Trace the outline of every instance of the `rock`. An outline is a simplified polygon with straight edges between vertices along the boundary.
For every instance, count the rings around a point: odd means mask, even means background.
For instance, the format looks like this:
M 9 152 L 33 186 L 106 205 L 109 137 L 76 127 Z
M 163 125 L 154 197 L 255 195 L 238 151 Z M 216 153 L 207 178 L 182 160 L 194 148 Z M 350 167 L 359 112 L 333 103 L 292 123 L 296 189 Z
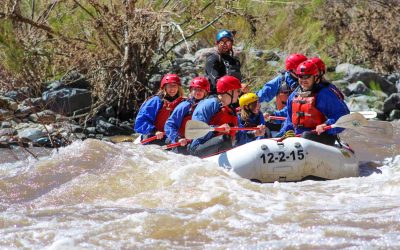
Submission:
M 395 109 L 391 111 L 389 116 L 389 120 L 392 120 L 390 121 L 400 119 L 400 111 L 399 109 Z
M 26 106 L 20 105 L 14 114 L 14 115 L 19 118 L 25 118 L 32 114 L 32 113 L 36 113 L 38 110 L 38 108 L 33 106 Z
M 8 97 L 0 96 L 0 108 L 5 109 L 7 109 L 12 111 L 16 111 L 18 109 L 18 105 L 13 99 Z
M 104 121 L 99 121 L 96 127 L 96 131 L 103 134 L 107 136 L 120 135 L 129 135 L 133 132 L 132 131 L 131 129 L 127 130 L 126 129 L 112 124 Z
M 173 49 L 174 52 L 177 57 L 184 57 L 182 56 L 188 53 L 191 54 L 195 52 L 197 50 L 198 46 L 198 42 L 194 41 L 187 41 L 180 44 Z
M 7 120 L 11 118 L 12 117 L 12 113 L 9 110 L 3 109 L 0 108 L 0 120 L 4 120 L 8 119 Z
M 56 81 L 52 81 L 48 83 L 46 84 L 48 84 L 46 88 L 48 90 L 54 91 L 62 88 L 63 86 L 63 82 L 58 80 L 54 80 Z
M 104 112 L 103 116 L 107 118 L 113 117 L 117 116 L 116 115 L 115 111 L 113 107 L 107 107 Z
M 28 128 L 18 131 L 18 137 L 28 139 L 32 141 L 39 138 L 46 136 L 47 135 L 40 130 L 41 129 L 35 128 Z
M 96 132 L 96 128 L 94 127 L 87 127 L 84 131 L 85 133 L 89 135 L 92 134 L 94 135 Z
M 47 91 L 42 94 L 42 97 L 45 102 L 47 107 L 54 112 L 59 113 L 66 115 L 77 115 L 85 112 L 90 109 L 92 101 L 90 90 L 73 88 L 67 89 L 64 88 L 59 90 L 53 91 Z
M 206 59 L 210 54 L 217 53 L 216 49 L 214 48 L 203 48 L 205 49 L 201 49 L 197 51 L 196 50 L 195 57 L 195 64 L 198 64 L 205 65 Z
M 81 89 L 89 89 L 90 87 L 90 82 L 87 81 L 84 75 L 76 71 L 73 71 L 68 74 L 64 76 L 61 80 L 63 83 L 63 87 Z
M 368 88 L 363 82 L 359 81 L 358 82 L 350 84 L 346 87 L 346 92 L 345 90 L 347 96 L 353 94 L 368 94 L 369 90 Z
M 1 121 L 1 128 L 11 128 L 12 126 L 11 122 L 7 121 L 3 121 L 2 123 Z
M 32 121 L 36 123 L 47 124 L 54 123 L 56 120 L 56 115 L 53 111 L 49 110 L 44 110 L 44 111 L 29 115 L 29 119 Z
M 386 99 L 384 100 L 383 111 L 384 113 L 388 113 L 395 109 L 400 109 L 400 93 L 395 93 L 391 95 Z
M 15 129 L 9 128 L 3 128 L 1 129 L 0 130 L 0 137 L 3 136 L 12 136 L 17 134 L 17 131 Z
M 20 91 L 11 91 L 6 93 L 5 92 L 4 96 L 12 99 L 15 101 L 20 102 L 26 99 L 27 97 L 28 96 Z
M 32 106 L 40 108 L 43 108 L 45 104 L 42 98 L 38 97 L 40 98 L 28 98 L 23 101 L 20 105 L 25 106 Z
M 381 90 L 389 95 L 397 92 L 396 86 L 387 80 L 383 77 L 371 70 L 367 69 L 347 63 L 341 64 L 336 67 L 336 73 L 344 73 L 345 75 L 344 80 L 348 81 L 352 83 L 354 82 L 361 81 L 370 89 L 375 90 Z
M 73 133 L 82 133 L 84 130 L 81 126 L 72 124 L 69 126 L 70 131 Z

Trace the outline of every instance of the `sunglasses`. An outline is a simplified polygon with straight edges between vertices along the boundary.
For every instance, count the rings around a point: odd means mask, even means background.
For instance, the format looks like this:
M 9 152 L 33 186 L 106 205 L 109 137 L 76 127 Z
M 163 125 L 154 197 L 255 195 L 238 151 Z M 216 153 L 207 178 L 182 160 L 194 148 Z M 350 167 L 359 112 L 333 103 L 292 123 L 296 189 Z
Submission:
M 303 80 L 308 79 L 311 77 L 313 76 L 311 75 L 298 75 L 296 76 L 300 79 L 305 79 Z
M 225 41 L 222 41 L 222 40 L 217 43 L 220 45 L 226 45 L 224 44 L 228 45 L 231 45 L 232 43 L 233 42 L 229 40 Z

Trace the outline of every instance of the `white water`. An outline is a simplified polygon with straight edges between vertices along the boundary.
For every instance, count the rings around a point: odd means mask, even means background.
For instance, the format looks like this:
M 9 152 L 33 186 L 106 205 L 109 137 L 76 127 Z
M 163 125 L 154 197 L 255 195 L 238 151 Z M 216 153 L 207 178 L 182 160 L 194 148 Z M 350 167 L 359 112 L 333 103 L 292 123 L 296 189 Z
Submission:
M 400 249 L 400 154 L 397 131 L 394 142 L 385 141 L 380 144 L 352 134 L 346 136 L 353 141 L 354 147 L 363 160 L 377 160 L 383 174 L 373 173 L 369 176 L 320 182 L 310 181 L 295 183 L 283 183 L 263 184 L 253 183 L 197 158 L 179 155 L 161 150 L 155 146 L 133 145 L 129 143 L 112 144 L 101 141 L 89 140 L 78 142 L 37 160 L 32 157 L 17 155 L 21 160 L 4 160 L 0 167 L 0 249 L 32 249 L 154 249 L 294 249 Z M 7 151 L 1 151 L 2 159 L 12 159 Z

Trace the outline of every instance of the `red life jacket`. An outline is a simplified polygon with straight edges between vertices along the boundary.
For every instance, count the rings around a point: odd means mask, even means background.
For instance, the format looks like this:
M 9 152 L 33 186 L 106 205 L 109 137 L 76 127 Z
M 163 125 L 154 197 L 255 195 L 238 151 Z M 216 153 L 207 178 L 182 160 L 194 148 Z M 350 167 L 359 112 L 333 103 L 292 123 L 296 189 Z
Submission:
M 166 121 L 174 109 L 178 104 L 184 100 L 182 97 L 179 97 L 174 100 L 175 101 L 170 102 L 164 99 L 163 101 L 163 105 L 159 111 L 158 111 L 154 124 L 157 130 L 157 131 L 164 132 L 164 126 Z
M 233 110 L 227 106 L 223 106 L 220 111 L 213 116 L 210 121 L 210 125 L 220 126 L 221 125 L 225 124 L 225 123 L 230 125 L 232 127 L 237 127 L 238 125 L 238 119 L 235 113 L 236 112 L 231 111 Z M 230 131 L 230 135 L 233 139 L 235 137 L 236 131 Z M 217 133 L 217 135 L 220 135 L 224 133 L 222 133 Z
M 180 127 L 178 131 L 180 137 L 185 137 L 185 128 L 187 121 L 191 120 L 193 112 L 196 107 L 198 103 L 197 101 L 197 103 L 193 103 L 190 108 L 188 113 L 183 119 Z
M 315 129 L 317 125 L 319 125 L 325 122 L 326 118 L 323 113 L 316 108 L 316 104 L 317 94 L 313 94 L 308 97 L 294 96 L 292 103 L 292 123 L 297 127 L 307 128 L 311 129 Z

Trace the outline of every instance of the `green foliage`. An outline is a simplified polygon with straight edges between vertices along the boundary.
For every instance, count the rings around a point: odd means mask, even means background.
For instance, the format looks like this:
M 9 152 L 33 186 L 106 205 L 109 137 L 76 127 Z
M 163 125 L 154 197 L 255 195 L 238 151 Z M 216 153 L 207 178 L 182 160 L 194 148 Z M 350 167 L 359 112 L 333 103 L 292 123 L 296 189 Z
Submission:
M 381 87 L 378 82 L 377 84 L 375 81 L 371 81 L 370 83 L 369 81 L 369 88 L 374 91 L 382 91 Z
M 12 22 L 8 21 L 0 21 L 0 57 L 1 63 L 6 69 L 11 71 L 15 73 L 21 72 L 23 65 L 24 54 L 24 50 L 21 44 L 17 42 L 12 28 Z

